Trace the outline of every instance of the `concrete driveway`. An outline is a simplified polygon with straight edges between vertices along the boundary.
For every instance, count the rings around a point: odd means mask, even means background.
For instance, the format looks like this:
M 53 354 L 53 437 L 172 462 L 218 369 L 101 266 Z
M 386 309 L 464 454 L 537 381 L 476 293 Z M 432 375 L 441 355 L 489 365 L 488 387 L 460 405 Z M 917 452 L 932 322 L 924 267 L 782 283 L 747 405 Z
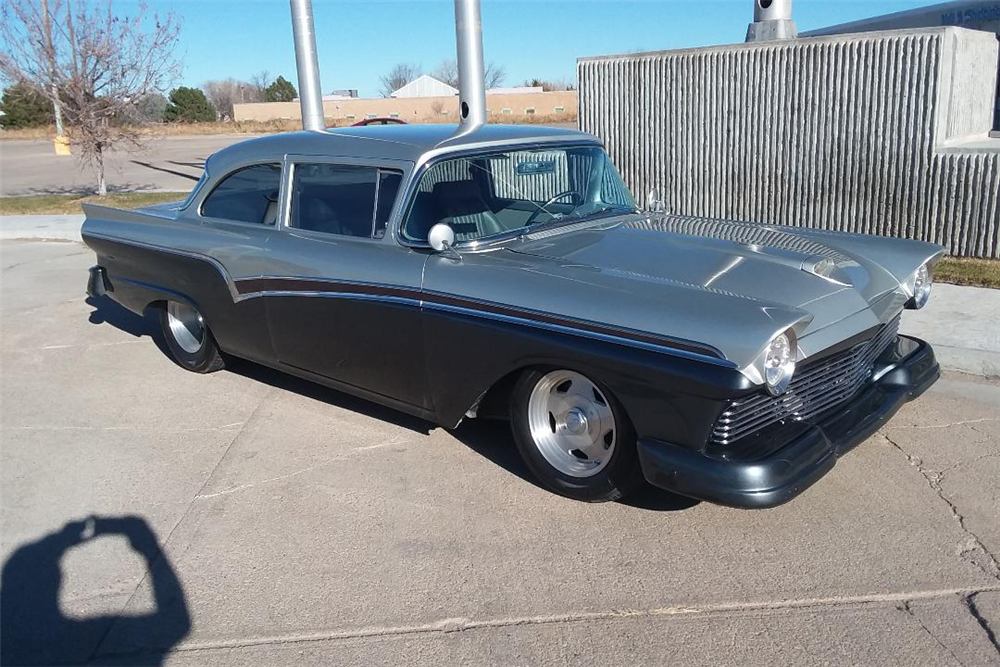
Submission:
M 651 490 L 626 504 L 587 505 L 560 498 L 534 485 L 499 426 L 471 422 L 453 432 L 248 364 L 208 376 L 189 374 L 168 361 L 150 336 L 152 325 L 106 301 L 86 301 L 82 293 L 92 254 L 78 243 L 3 241 L 0 316 L 2 385 L 0 650 L 6 663 L 71 661 L 128 664 L 564 665 L 637 664 L 734 665 L 999 665 L 1000 601 L 1000 384 L 971 376 L 949 374 L 803 496 L 775 510 L 749 512 L 695 503 Z

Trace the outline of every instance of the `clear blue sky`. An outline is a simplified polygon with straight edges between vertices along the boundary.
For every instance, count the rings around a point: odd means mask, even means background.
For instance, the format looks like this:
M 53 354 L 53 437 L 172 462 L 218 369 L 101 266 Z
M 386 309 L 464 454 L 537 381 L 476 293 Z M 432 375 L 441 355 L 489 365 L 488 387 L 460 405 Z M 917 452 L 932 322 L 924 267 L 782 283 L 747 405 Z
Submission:
M 484 47 L 487 60 L 493 60 L 506 67 L 505 85 L 518 85 L 528 78 L 575 80 L 575 58 L 592 55 L 701 46 L 742 41 L 753 11 L 751 0 L 483 0 Z M 441 60 L 455 56 L 452 0 L 347 1 L 313 0 L 324 93 L 336 88 L 357 88 L 363 97 L 378 96 L 379 77 L 399 61 L 411 62 L 431 71 Z M 148 0 L 151 11 L 173 11 L 182 18 L 183 84 L 199 86 L 206 80 L 230 77 L 245 79 L 262 69 L 296 82 L 289 7 L 287 0 Z M 910 0 L 794 0 L 795 21 L 801 31 L 936 3 Z

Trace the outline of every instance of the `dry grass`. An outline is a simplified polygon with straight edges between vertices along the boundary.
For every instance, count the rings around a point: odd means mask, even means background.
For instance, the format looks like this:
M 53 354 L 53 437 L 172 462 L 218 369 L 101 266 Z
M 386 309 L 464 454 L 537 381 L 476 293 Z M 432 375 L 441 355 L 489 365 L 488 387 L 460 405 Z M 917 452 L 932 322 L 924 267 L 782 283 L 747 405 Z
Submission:
M 986 287 L 1000 289 L 1000 260 L 945 257 L 934 267 L 934 278 L 936 282 Z
M 186 123 L 168 123 L 144 126 L 140 130 L 141 134 L 153 137 L 160 136 L 185 136 L 231 134 L 266 134 L 301 130 L 302 126 L 298 119 L 275 119 L 267 121 L 253 121 Z M 490 123 L 505 124 L 523 124 L 538 125 L 576 123 L 578 116 L 574 113 L 556 115 L 508 116 L 494 114 L 489 117 Z M 33 128 L 13 129 L 0 132 L 0 140 L 37 139 L 53 139 L 55 135 L 54 125 Z M 443 115 L 422 118 L 417 122 L 435 124 L 457 122 L 455 118 Z M 326 118 L 327 127 L 342 127 L 352 124 L 352 120 Z
M 133 209 L 160 203 L 182 200 L 187 197 L 188 192 L 152 192 L 150 193 L 112 193 L 105 197 L 73 195 L 38 195 L 14 197 L 0 197 L 0 215 L 39 215 L 48 214 L 61 215 L 82 213 L 81 203 L 99 204 L 124 209 Z

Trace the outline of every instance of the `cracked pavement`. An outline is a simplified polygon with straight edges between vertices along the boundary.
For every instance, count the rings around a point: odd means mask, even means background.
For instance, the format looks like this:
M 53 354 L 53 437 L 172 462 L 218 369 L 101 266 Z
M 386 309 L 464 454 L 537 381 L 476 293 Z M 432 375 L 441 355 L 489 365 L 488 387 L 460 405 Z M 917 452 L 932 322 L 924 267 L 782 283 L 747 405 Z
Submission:
M 75 243 L 2 242 L 0 478 L 0 556 L 4 563 L 0 618 L 5 665 L 26 661 L 116 664 L 226 665 L 251 663 L 310 665 L 484 664 L 897 665 L 1000 665 L 1000 381 L 950 373 L 798 499 L 771 511 L 742 511 L 689 502 L 651 490 L 625 504 L 586 505 L 555 496 L 533 485 L 501 426 L 471 422 L 453 432 L 247 363 L 207 377 L 186 373 L 167 360 L 149 335 L 152 325 L 106 303 L 88 303 L 82 294 L 91 257 Z

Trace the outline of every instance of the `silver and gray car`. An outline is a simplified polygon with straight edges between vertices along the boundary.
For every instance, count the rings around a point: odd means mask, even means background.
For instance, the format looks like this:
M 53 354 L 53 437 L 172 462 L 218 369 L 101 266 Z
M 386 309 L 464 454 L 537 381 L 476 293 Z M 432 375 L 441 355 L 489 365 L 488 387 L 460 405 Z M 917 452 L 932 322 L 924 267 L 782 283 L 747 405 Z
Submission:
M 243 141 L 208 158 L 201 180 L 184 202 L 127 212 L 85 204 L 84 240 L 98 255 L 87 286 L 91 297 L 109 297 L 136 313 L 155 313 L 172 357 L 184 368 L 202 373 L 220 370 L 233 358 L 249 359 L 455 429 L 464 418 L 508 419 L 516 447 L 540 482 L 557 493 L 585 501 L 617 500 L 647 482 L 682 495 L 737 507 L 770 507 L 795 497 L 939 377 L 938 365 L 928 344 L 896 333 L 902 309 L 923 307 L 930 294 L 932 269 L 943 248 L 922 242 L 641 211 L 595 136 L 544 127 L 489 125 L 463 130 L 447 125 L 401 125 L 290 133 Z

